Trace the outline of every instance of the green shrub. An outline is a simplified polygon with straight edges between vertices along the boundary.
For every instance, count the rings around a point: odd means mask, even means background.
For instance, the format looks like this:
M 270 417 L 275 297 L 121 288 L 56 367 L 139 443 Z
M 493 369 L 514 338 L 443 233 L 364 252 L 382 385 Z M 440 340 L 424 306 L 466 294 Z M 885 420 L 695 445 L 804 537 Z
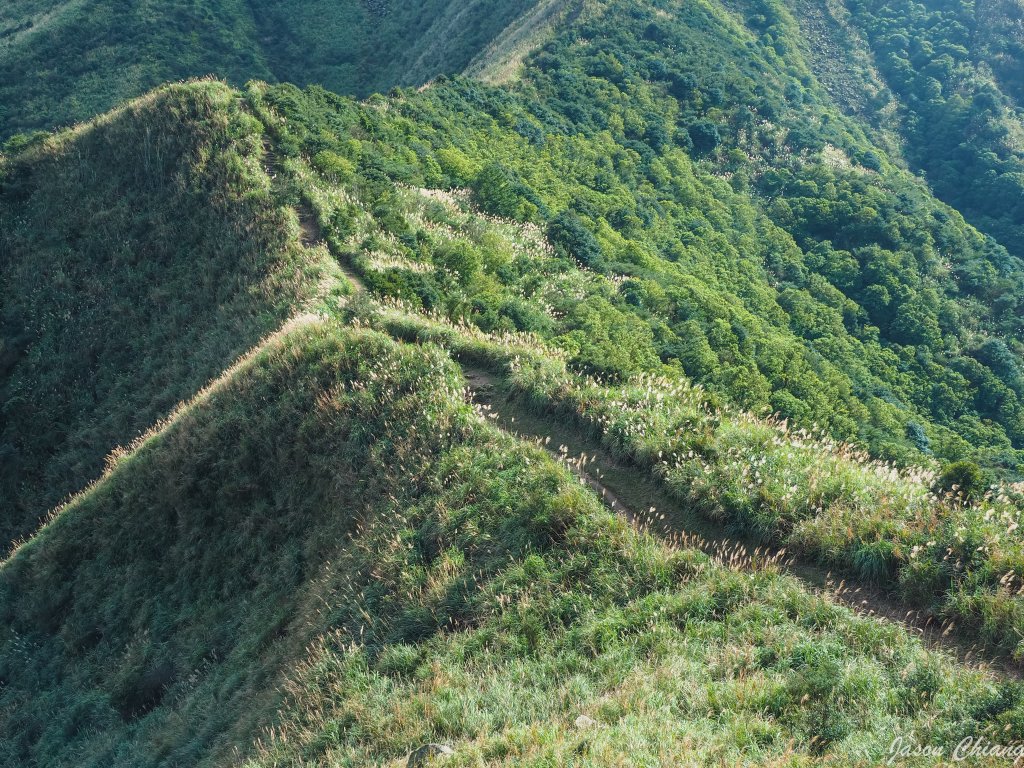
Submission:
M 972 501 L 984 494 L 986 489 L 986 483 L 982 472 L 976 463 L 969 461 L 961 461 L 951 463 L 945 467 L 937 480 L 936 486 L 939 491 L 960 496 L 966 501 Z

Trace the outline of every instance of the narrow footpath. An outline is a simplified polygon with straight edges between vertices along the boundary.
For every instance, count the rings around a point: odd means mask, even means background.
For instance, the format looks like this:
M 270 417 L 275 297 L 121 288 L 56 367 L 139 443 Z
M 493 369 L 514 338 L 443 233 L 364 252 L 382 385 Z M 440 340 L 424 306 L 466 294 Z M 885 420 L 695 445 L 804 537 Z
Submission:
M 948 653 L 965 665 L 1006 678 L 1024 678 L 1024 670 L 1007 658 L 995 658 L 954 625 L 940 622 L 931 614 L 916 609 L 878 589 L 838 578 L 819 566 L 798 560 L 784 551 L 767 546 L 729 531 L 675 502 L 650 474 L 613 456 L 596 437 L 553 419 L 541 417 L 508 395 L 499 377 L 486 370 L 462 363 L 471 401 L 487 411 L 498 428 L 539 445 L 565 464 L 584 484 L 590 487 L 610 509 L 623 516 L 639 529 L 657 536 L 672 546 L 697 548 L 724 565 L 740 569 L 775 568 L 800 580 L 811 592 L 863 614 L 903 625 L 909 632 L 920 637 L 928 647 Z

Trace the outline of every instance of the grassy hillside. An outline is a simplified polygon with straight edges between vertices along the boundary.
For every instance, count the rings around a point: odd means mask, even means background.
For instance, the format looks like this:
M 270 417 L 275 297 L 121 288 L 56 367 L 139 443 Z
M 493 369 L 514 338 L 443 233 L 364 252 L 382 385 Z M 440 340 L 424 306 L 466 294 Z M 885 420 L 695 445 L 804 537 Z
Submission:
M 407 339 L 431 338 L 462 348 L 448 331 L 427 332 L 423 311 L 467 333 L 529 331 L 545 359 L 564 359 L 572 371 L 598 377 L 594 381 L 568 373 L 563 362 L 528 364 L 509 356 L 482 357 L 550 419 L 574 421 L 579 429 L 598 433 L 611 450 L 659 479 L 679 504 L 746 536 L 788 547 L 791 552 L 898 594 L 913 608 L 951 619 L 980 642 L 1021 658 L 1024 605 L 1020 596 L 1024 567 L 1020 532 L 1022 486 L 993 486 L 969 464 L 909 468 L 878 460 L 857 446 L 837 440 L 820 426 L 739 412 L 718 394 L 694 386 L 672 362 L 662 363 L 654 349 L 665 327 L 656 323 L 672 305 L 654 280 L 640 281 L 635 266 L 620 262 L 589 269 L 557 248 L 567 226 L 556 216 L 545 232 L 536 224 L 482 214 L 472 200 L 546 206 L 541 193 L 513 179 L 492 193 L 476 180 L 473 192 L 444 192 L 416 187 L 430 181 L 431 163 L 392 153 L 394 112 L 429 116 L 416 96 L 361 107 L 321 93 L 253 87 L 249 97 L 284 147 L 327 145 L 322 136 L 358 125 L 349 138 L 311 156 L 311 166 L 297 150 L 281 165 L 315 210 L 332 251 L 356 269 L 371 292 L 401 308 L 399 321 L 384 320 L 383 327 Z M 516 140 L 490 125 L 474 135 L 476 146 L 504 152 Z M 578 140 L 574 153 L 553 147 L 557 138 L 548 133 L 534 173 L 558 151 L 573 159 L 578 173 L 585 140 Z M 575 178 L 565 165 L 564 170 L 546 189 L 570 186 Z M 674 166 L 691 184 L 710 183 L 685 166 Z M 601 230 L 588 247 L 600 257 L 605 253 Z M 451 146 L 441 147 L 437 164 L 453 162 Z M 576 224 L 575 247 L 587 243 L 585 226 Z M 717 193 L 741 210 L 742 201 L 719 188 Z M 423 123 L 397 121 L 396 133 Z M 660 265 L 652 259 L 643 263 L 651 275 Z M 412 143 L 420 158 L 427 154 L 424 144 Z M 431 108 L 451 97 L 450 91 L 429 104 Z M 692 336 L 695 323 L 682 326 Z
M 643 472 L 659 498 L 661 529 L 727 536 L 784 550 L 803 564 L 817 564 L 850 581 L 851 588 L 872 587 L 895 597 L 906 614 L 959 627 L 960 636 L 987 654 L 1006 655 L 1018 663 L 1024 658 L 1024 548 L 1019 530 L 1024 508 L 1024 484 L 1002 486 L 981 495 L 964 485 L 939 493 L 934 473 L 918 468 L 901 469 L 822 434 L 725 408 L 700 388 L 663 377 L 640 376 L 616 385 L 573 374 L 555 351 L 532 336 L 487 334 L 394 307 L 358 304 L 353 307 L 358 323 L 380 328 L 399 339 L 443 345 L 460 361 L 493 374 L 515 412 L 497 415 L 506 424 L 518 414 L 537 424 L 556 424 L 580 443 L 598 444 L 632 476 Z
M 77 132 L 47 139 L 6 162 L 4 195 L 23 206 L 52 149 L 121 125 L 95 146 L 165 159 L 161 140 L 148 146 L 144 126 L 155 113 L 190 136 L 172 168 L 153 178 L 141 159 L 117 189 L 165 178 L 237 227 L 229 242 L 265 221 L 292 273 L 341 282 L 320 249 L 302 249 L 295 205 L 339 261 L 356 271 L 371 295 L 349 302 L 344 325 L 309 317 L 274 336 L 131 450 L 116 452 L 105 474 L 0 566 L 0 762 L 60 766 L 400 764 L 411 749 L 429 740 L 453 744 L 456 765 L 665 763 L 787 765 L 879 763 L 896 733 L 923 743 L 954 743 L 973 733 L 1008 741 L 1022 737 L 1022 689 L 926 651 L 900 626 L 861 617 L 816 596 L 771 565 L 738 570 L 632 530 L 542 450 L 497 431 L 465 401 L 464 379 L 446 351 L 493 365 L 535 410 L 600 434 L 610 448 L 661 480 L 678 503 L 903 593 L 910 606 L 940 611 L 1000 646 L 1021 626 L 1016 590 L 1021 574 L 1012 498 L 973 507 L 933 499 L 923 476 L 901 474 L 827 441 L 723 409 L 721 396 L 690 388 L 679 368 L 652 351 L 654 313 L 625 298 L 630 278 L 615 277 L 615 235 L 579 215 L 544 218 L 545 197 L 482 167 L 464 194 L 419 188 L 418 169 L 459 169 L 459 143 L 475 137 L 477 150 L 505 145 L 536 161 L 553 158 L 470 122 L 439 150 L 407 134 L 408 154 L 390 136 L 413 125 L 401 111 L 419 108 L 425 126 L 439 94 L 499 95 L 461 82 L 362 105 L 315 91 L 254 86 L 243 100 L 222 85 L 202 83 L 162 91 Z M 671 167 L 707 195 L 699 200 L 743 212 L 743 197 L 677 157 Z M 108 338 L 147 342 L 139 316 L 129 325 L 88 324 Z M 301 290 L 264 309 L 265 333 L 301 302 Z M 510 355 L 481 334 L 533 330 Z M 594 136 L 582 131 L 573 139 L 546 134 L 544 146 L 575 145 L 577 163 Z M 183 259 L 192 283 L 165 283 L 189 297 L 200 260 Z M 135 215 L 164 203 L 159 195 L 136 199 Z M 961 545 L 970 557 L 952 564 L 941 549 Z M 34 371 L 60 370 L 44 363 L 72 360 L 49 351 Z M 591 311 L 573 320 L 566 297 Z M 188 207 L 177 218 L 194 223 L 204 214 Z M 399 344 L 366 324 L 421 344 Z M 123 376 L 142 390 L 142 367 Z M 64 321 L 52 334 L 62 340 L 73 328 Z
M 360 100 L 313 86 L 197 82 L 165 87 L 71 131 L 13 138 L 0 158 L 0 537 L 25 537 L 68 494 L 79 491 L 0 564 L 0 764 L 53 766 L 402 765 L 411 748 L 435 740 L 456 748 L 449 765 L 867 765 L 885 763 L 893 739 L 949 747 L 967 735 L 1011 743 L 1024 738 L 1024 686 L 1014 677 L 967 667 L 968 653 L 1024 661 L 1024 266 L 1014 240 L 1015 62 L 1013 7 L 987 4 L 970 28 L 960 8 L 793 0 L 459 3 L 57 3 L 17 0 L 0 11 L 0 124 L 26 127 L 82 115 L 158 81 L 210 66 L 232 78 L 319 80 L 357 94 L 469 66 L 471 73 Z M 514 423 L 473 405 L 462 364 L 486 375 L 543 439 L 545 423 L 591 442 L 658 493 L 663 540 L 615 515 L 549 451 L 502 431 Z M 896 623 L 856 615 L 767 559 L 713 558 L 681 545 L 677 520 L 698 520 L 718 533 L 785 548 L 816 580 L 829 568 L 870 592 Z M 961 661 L 923 648 L 903 624 L 905 613 L 938 622 Z M 964 118 L 973 132 L 948 179 L 933 166 Z M 970 201 L 981 191 L 1000 199 L 987 213 Z M 830 62 L 828 51 L 850 48 L 849 67 Z
M 400 84 L 419 84 L 440 73 L 459 72 L 495 37 L 532 4 L 531 0 L 455 2 L 436 0 L 414 3 L 356 0 L 284 2 L 280 0 L 173 0 L 169 2 L 113 0 L 85 3 L 75 0 L 13 0 L 0 7 L 0 142 L 11 134 L 83 120 L 165 82 L 213 74 L 239 85 L 252 78 L 321 84 L 344 93 L 365 94 Z
M 671 550 L 628 528 L 541 450 L 499 433 L 463 401 L 462 376 L 439 348 L 400 345 L 376 333 L 309 322 L 276 336 L 176 415 L 0 567 L 0 756 L 7 765 L 357 765 L 396 762 L 425 740 L 445 740 L 458 750 L 453 764 L 519 765 L 649 763 L 804 765 L 831 758 L 849 764 L 881 760 L 895 731 L 928 743 L 978 732 L 1019 739 L 1022 688 L 969 672 L 923 650 L 901 630 L 829 605 L 769 570 L 731 571 L 690 550 Z
M 632 302 L 617 300 L 614 280 L 561 258 L 536 225 L 482 214 L 471 202 L 472 195 L 385 184 L 380 174 L 364 175 L 337 153 L 324 149 L 309 166 L 299 155 L 282 161 L 281 169 L 315 210 L 332 250 L 359 273 L 367 287 L 389 303 L 402 306 L 398 321 L 385 320 L 381 327 L 406 339 L 441 339 L 462 354 L 466 341 L 453 341 L 449 331 L 427 331 L 432 321 L 445 317 L 471 336 L 481 327 L 500 334 L 528 327 L 543 358 L 532 363 L 492 351 L 469 353 L 471 359 L 497 369 L 543 415 L 598 434 L 612 451 L 659 479 L 678 504 L 743 535 L 788 548 L 791 553 L 896 593 L 913 609 L 952 620 L 983 644 L 1021 658 L 1024 605 L 1020 595 L 1024 566 L 1019 529 L 1023 488 L 1019 485 L 991 489 L 965 465 L 953 465 L 944 472 L 877 461 L 858 447 L 837 441 L 824 430 L 739 412 L 716 395 L 694 386 L 672 366 L 630 368 L 645 353 L 643 332 Z M 295 140 L 303 105 L 293 91 L 251 91 L 256 110 L 278 131 L 285 147 Z M 289 109 L 293 119 L 284 124 L 270 117 L 268 102 Z M 577 371 L 600 374 L 596 381 L 569 374 L 562 359 Z M 377 167 L 360 141 L 361 160 L 370 167 Z M 362 322 L 380 323 L 372 312 L 357 315 Z M 424 307 L 435 320 L 423 320 Z
M 856 446 L 836 441 L 820 430 L 799 428 L 780 420 L 737 411 L 707 391 L 671 375 L 641 375 L 622 381 L 596 379 L 567 371 L 565 352 L 533 335 L 483 334 L 472 325 L 421 314 L 408 303 L 388 301 L 385 310 L 373 303 L 356 303 L 356 318 L 404 339 L 440 342 L 468 364 L 491 370 L 533 413 L 532 418 L 597 436 L 611 453 L 657 480 L 692 521 L 704 517 L 743 537 L 785 548 L 793 554 L 898 595 L 914 611 L 950 619 L 972 639 L 1018 658 L 1024 657 L 1024 601 L 1021 597 L 1024 569 L 1020 523 L 1024 499 L 1024 483 L 986 487 L 960 464 L 939 475 L 935 470 L 878 461 Z M 464 201 L 444 193 L 406 193 L 421 226 L 432 215 L 428 231 L 450 249 L 455 243 L 486 245 L 490 252 L 516 252 L 521 260 L 543 258 L 547 246 L 531 228 L 478 214 Z M 373 281 L 375 269 L 414 269 L 423 274 L 416 262 L 387 261 L 378 253 L 355 259 Z
M 322 252 L 302 248 L 295 214 L 276 200 L 265 172 L 260 124 L 241 110 L 235 93 L 220 83 L 206 82 L 163 89 L 78 129 L 39 140 L 29 148 L 0 158 L 0 289 L 4 297 L 0 325 L 0 536 L 3 545 L 33 530 L 47 510 L 100 474 L 104 457 L 115 445 L 127 443 L 185 399 L 318 292 L 321 280 L 338 272 Z

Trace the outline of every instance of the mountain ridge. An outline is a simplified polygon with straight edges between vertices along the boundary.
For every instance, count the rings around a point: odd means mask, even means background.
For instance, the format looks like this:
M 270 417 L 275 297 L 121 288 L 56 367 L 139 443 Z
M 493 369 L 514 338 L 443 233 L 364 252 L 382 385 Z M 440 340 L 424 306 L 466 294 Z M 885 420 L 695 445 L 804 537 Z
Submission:
M 1013 191 L 1014 35 L 1000 32 L 956 48 L 976 10 L 947 4 L 749 0 L 414 4 L 199 0 L 158 4 L 99 0 L 86 21 L 71 2 L 47 29 L 21 27 L 42 0 L 17 0 L 0 11 L 0 56 L 28 53 L 0 76 L 0 124 L 76 108 L 88 121 L 66 131 L 15 135 L 0 156 L 0 537 L 16 546 L 0 564 L 0 764 L 93 767 L 404 765 L 421 744 L 449 744 L 451 765 L 876 765 L 894 762 L 893 743 L 953 745 L 970 736 L 1009 746 L 1024 738 L 1024 345 L 1024 267 L 1012 239 L 1011 207 L 988 220 L 927 183 L 960 119 L 982 129 L 944 179 L 966 195 L 992 184 Z M 209 62 L 225 77 L 160 86 L 96 118 L 89 111 Z M 250 68 L 349 90 L 251 80 Z M 1013 30 L 1013 7 L 985 6 L 978 17 Z M 22 99 L 43 62 L 45 92 Z M 46 48 L 72 35 L 85 55 Z M 981 71 L 978 52 L 998 57 L 999 74 Z M 934 138 L 918 130 L 928 116 L 943 121 Z M 916 635 L 932 626 L 944 640 L 929 645 Z M 630 519 L 600 501 L 612 491 Z
M 127 443 L 221 371 L 233 359 L 307 300 L 315 300 L 323 279 L 338 273 L 324 250 L 307 255 L 299 242 L 295 215 L 272 199 L 270 180 L 261 167 L 262 146 L 253 120 L 240 111 L 235 93 L 220 83 L 204 82 L 164 89 L 97 120 L 30 146 L 1 167 L 0 208 L 8 225 L 1 236 L 0 282 L 4 285 L 4 358 L 0 381 L 3 397 L 0 441 L 6 457 L 0 472 L 4 517 L 0 534 L 6 543 L 30 532 L 44 513 L 99 474 L 104 457 L 115 445 Z

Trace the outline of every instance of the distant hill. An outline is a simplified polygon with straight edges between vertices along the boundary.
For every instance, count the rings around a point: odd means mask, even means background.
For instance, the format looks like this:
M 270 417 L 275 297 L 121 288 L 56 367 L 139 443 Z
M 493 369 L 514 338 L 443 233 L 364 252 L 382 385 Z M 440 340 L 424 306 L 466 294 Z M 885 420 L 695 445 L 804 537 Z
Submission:
M 439 74 L 459 72 L 505 28 L 533 4 L 533 0 L 453 2 L 449 0 L 406 3 L 383 0 L 299 0 L 198 0 L 143 1 L 111 0 L 83 3 L 78 0 L 13 0 L 0 7 L 0 142 L 10 134 L 81 121 L 165 82 L 213 74 L 240 85 L 252 78 L 322 85 L 343 93 L 362 95 L 400 85 L 420 84 Z

